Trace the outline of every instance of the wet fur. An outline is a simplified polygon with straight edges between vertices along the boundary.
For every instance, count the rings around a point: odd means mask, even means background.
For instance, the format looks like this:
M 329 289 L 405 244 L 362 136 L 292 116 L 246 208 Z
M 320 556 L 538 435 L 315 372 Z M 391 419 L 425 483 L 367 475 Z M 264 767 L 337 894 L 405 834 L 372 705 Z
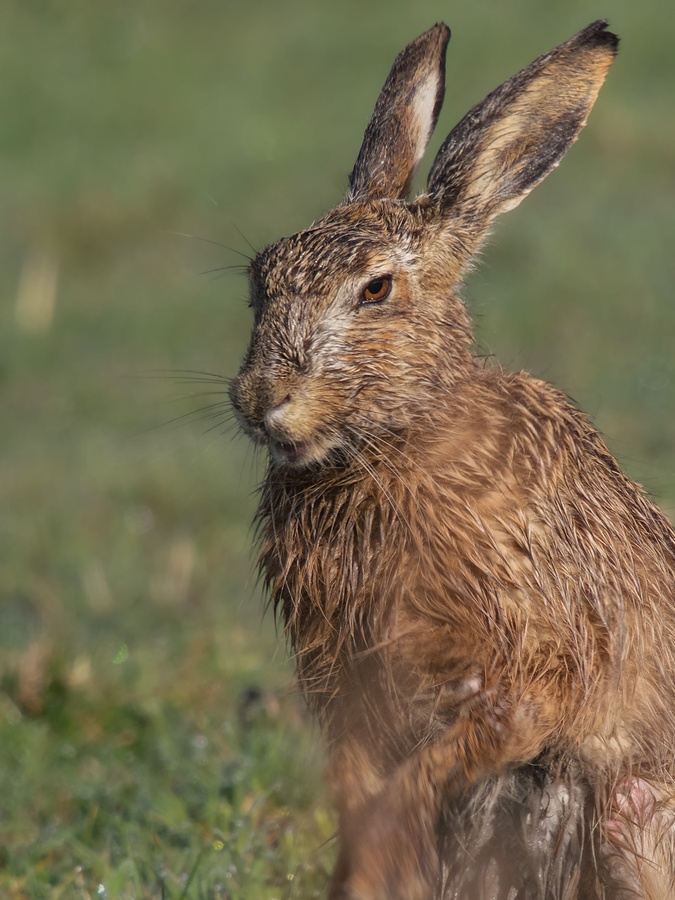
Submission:
M 448 30 L 439 24 L 416 40 L 397 58 L 369 125 L 345 202 L 306 230 L 274 244 L 256 257 L 250 272 L 254 325 L 249 351 L 232 389 L 232 402 L 246 432 L 270 447 L 271 459 L 260 502 L 261 571 L 294 650 L 300 686 L 327 733 L 340 830 L 339 857 L 330 892 L 332 898 L 512 900 L 516 898 L 663 898 L 675 895 L 673 819 L 675 727 L 675 533 L 669 522 L 620 469 L 587 419 L 552 387 L 524 373 L 508 374 L 473 357 L 471 324 L 456 289 L 495 216 L 513 207 L 555 166 L 582 128 L 616 49 L 615 37 L 597 22 L 518 74 L 471 111 L 446 140 L 430 172 L 428 193 L 409 202 L 404 197 L 441 107 Z M 357 302 L 365 282 L 385 273 L 392 278 L 392 293 L 381 306 Z

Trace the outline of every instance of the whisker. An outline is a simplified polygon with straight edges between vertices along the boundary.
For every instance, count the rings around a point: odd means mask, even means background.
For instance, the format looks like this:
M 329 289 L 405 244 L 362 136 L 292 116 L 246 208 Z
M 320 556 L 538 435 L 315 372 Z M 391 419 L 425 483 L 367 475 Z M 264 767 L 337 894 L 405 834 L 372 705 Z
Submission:
M 243 257 L 250 263 L 253 261 L 253 258 L 248 256 L 246 253 L 214 240 L 200 236 L 187 233 L 168 231 L 167 234 L 179 237 L 195 240 L 216 246 Z
M 253 252 L 255 256 L 259 252 L 233 220 L 229 220 L 230 225 L 235 229 L 240 236 L 250 248 Z M 205 191 L 205 195 L 209 201 L 213 204 L 220 213 L 223 213 L 223 209 L 218 201 L 214 196 Z
M 380 436 L 371 432 L 367 433 L 353 429 L 351 430 L 366 443 L 377 455 L 379 463 L 391 472 L 394 477 L 399 480 L 415 505 L 417 510 L 421 515 L 421 510 L 418 499 L 410 486 L 405 480 L 401 478 L 401 474 L 390 460 L 388 456 L 387 450 L 396 452 L 411 464 L 422 470 L 421 466 L 414 460 L 393 444 Z M 377 444 L 378 442 L 386 449 L 384 453 L 380 453 L 380 448 Z M 385 429 L 390 434 L 394 437 L 399 437 L 395 433 Z
M 411 528 L 399 505 L 385 485 L 382 479 L 378 474 L 374 466 L 358 448 L 350 444 L 344 446 L 350 453 L 352 458 L 366 473 L 375 483 L 380 490 L 387 501 L 395 518 L 399 520 L 407 529 Z
M 223 403 L 210 404 L 197 409 L 187 411 L 187 412 L 149 427 L 146 431 L 151 431 L 172 426 L 186 425 L 203 420 L 213 419 L 218 416 L 221 422 L 229 421 L 234 422 L 235 416 L 233 412 L 225 412 L 227 404 Z M 224 412 L 216 412 L 221 409 Z
M 204 390 L 189 394 L 178 396 L 180 397 L 170 398 L 169 402 L 185 402 L 203 397 L 216 396 L 222 396 L 228 398 L 228 400 L 223 400 L 221 404 L 226 405 L 229 403 L 229 394 L 227 390 Z
M 217 273 L 222 276 L 229 274 L 245 275 L 248 271 L 249 266 L 241 264 L 236 264 L 232 265 L 220 266 L 205 270 L 199 273 L 200 276 L 205 276 L 215 274 Z
M 252 243 L 239 227 L 234 222 L 230 222 L 240 236 L 245 242 L 253 252 L 255 258 L 258 254 L 258 250 Z
M 217 431 L 224 435 L 232 434 L 235 424 L 236 423 L 222 419 L 202 431 L 204 435 Z M 239 434 L 235 430 L 234 434 Z
M 168 370 L 153 370 L 132 374 L 128 377 L 145 380 L 160 379 L 170 379 L 180 383 L 188 383 L 192 382 L 205 383 L 212 383 L 227 386 L 232 382 L 233 378 L 214 373 L 195 370 L 167 369 Z

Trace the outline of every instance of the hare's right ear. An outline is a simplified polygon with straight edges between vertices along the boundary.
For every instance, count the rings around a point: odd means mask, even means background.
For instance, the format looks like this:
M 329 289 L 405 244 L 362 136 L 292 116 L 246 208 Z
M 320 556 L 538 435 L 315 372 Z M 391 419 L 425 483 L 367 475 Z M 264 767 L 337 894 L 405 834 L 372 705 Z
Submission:
M 410 43 L 397 57 L 379 96 L 350 179 L 350 188 L 346 200 L 398 199 L 406 196 L 415 171 L 423 155 L 436 123 L 443 100 L 445 85 L 445 52 L 451 33 L 445 24 L 439 23 Z
M 479 242 L 494 217 L 514 207 L 556 166 L 575 140 L 585 123 L 616 52 L 619 38 L 605 30 L 607 22 L 599 21 L 588 26 L 566 42 L 539 58 L 490 94 L 472 109 L 451 132 L 439 151 L 429 175 L 427 190 L 442 212 L 460 223 L 470 243 Z

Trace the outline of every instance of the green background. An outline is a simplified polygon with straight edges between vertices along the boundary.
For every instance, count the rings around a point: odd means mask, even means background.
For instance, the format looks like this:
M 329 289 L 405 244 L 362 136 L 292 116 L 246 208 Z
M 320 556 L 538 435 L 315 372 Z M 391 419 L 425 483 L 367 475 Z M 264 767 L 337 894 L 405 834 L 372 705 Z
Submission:
M 510 368 L 525 368 L 556 383 L 590 413 L 624 466 L 672 511 L 675 500 L 675 253 L 675 25 L 670 1 L 436 2 L 227 2 L 2 0 L 0 37 L 0 896 L 13 897 L 282 898 L 320 896 L 332 857 L 333 819 L 323 783 L 320 744 L 293 689 L 290 665 L 254 582 L 250 525 L 262 463 L 230 426 L 223 384 L 179 375 L 182 370 L 232 375 L 244 349 L 249 324 L 242 254 L 304 226 L 340 199 L 368 117 L 394 55 L 406 42 L 441 18 L 451 26 L 446 103 L 430 153 L 471 105 L 512 73 L 595 18 L 606 16 L 622 38 L 621 50 L 585 132 L 559 170 L 499 226 L 464 294 L 476 319 L 478 346 Z

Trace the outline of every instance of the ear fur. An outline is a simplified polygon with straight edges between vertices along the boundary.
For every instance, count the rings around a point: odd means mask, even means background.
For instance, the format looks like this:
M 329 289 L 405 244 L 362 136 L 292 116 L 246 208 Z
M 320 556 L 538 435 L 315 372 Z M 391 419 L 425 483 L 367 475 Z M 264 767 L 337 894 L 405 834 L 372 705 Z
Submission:
M 440 149 L 429 174 L 428 191 L 441 207 L 482 232 L 495 216 L 516 206 L 560 161 L 583 128 L 617 50 L 618 38 L 606 29 L 607 22 L 597 20 L 566 42 L 539 58 L 491 93 L 471 110 L 450 133 Z
M 406 196 L 416 168 L 423 155 L 436 123 L 443 100 L 445 87 L 445 52 L 451 33 L 445 24 L 439 23 L 413 41 L 398 55 L 379 96 L 354 168 L 350 176 L 349 200 L 382 199 L 398 199 Z

